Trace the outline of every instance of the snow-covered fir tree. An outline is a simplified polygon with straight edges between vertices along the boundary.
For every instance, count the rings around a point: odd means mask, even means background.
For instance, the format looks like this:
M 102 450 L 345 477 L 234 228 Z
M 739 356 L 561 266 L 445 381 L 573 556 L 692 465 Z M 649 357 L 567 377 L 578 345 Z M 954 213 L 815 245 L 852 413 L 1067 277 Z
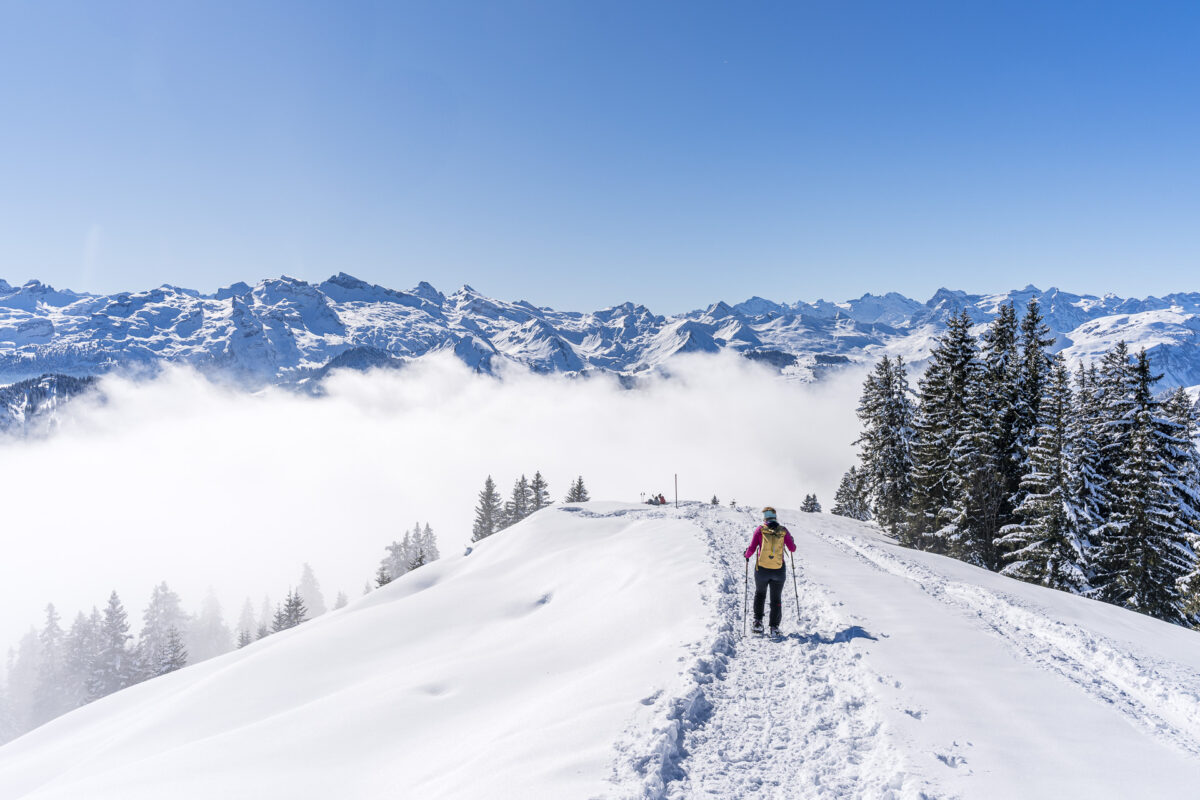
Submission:
M 472 531 L 472 542 L 477 542 L 491 535 L 503 527 L 503 506 L 492 477 L 488 475 L 483 488 L 479 494 L 479 500 L 475 510 L 475 519 Z
M 863 425 L 862 434 L 856 443 L 860 448 L 861 475 L 867 491 L 872 514 L 882 527 L 893 535 L 900 535 L 912 495 L 913 445 L 913 406 L 906 371 L 898 355 L 894 360 L 885 357 L 866 380 L 858 409 L 858 415 Z
M 272 632 L 278 632 L 295 627 L 307 620 L 307 610 L 298 591 L 290 589 L 283 604 L 278 608 L 273 619 Z
M 585 486 L 581 474 L 570 486 L 567 494 L 565 498 L 565 502 L 570 503 L 575 503 L 586 502 L 590 500 L 589 494 Z
M 800 510 L 804 512 L 813 513 L 818 513 L 822 510 L 816 494 L 806 494 L 801 505 Z
M 1082 516 L 1073 505 L 1069 475 L 1070 454 L 1069 425 L 1073 407 L 1069 372 L 1060 355 L 1055 360 L 1050 380 L 1044 386 L 1033 443 L 1026 461 L 1021 487 L 1023 500 L 1015 510 L 1021 521 L 1005 527 L 1000 542 L 1005 562 L 1003 574 L 1065 591 L 1080 592 L 1086 588 L 1084 536 L 1077 526 Z
M 532 511 L 532 491 L 525 475 L 521 475 L 515 482 L 509 500 L 505 503 L 503 517 L 503 527 L 509 527 L 526 518 Z
M 1180 466 L 1175 492 L 1182 510 L 1183 521 L 1187 523 L 1191 534 L 1191 549 L 1193 553 L 1200 553 L 1200 521 L 1197 517 L 1197 511 L 1200 507 L 1200 452 L 1196 445 L 1198 426 L 1196 407 L 1187 392 L 1180 387 L 1169 395 L 1163 406 L 1164 413 L 1179 427 L 1177 437 L 1180 441 L 1175 457 Z M 1193 627 L 1200 627 L 1200 562 L 1198 562 L 1189 575 L 1184 578 L 1182 586 L 1184 615 Z
M 302 598 L 311 619 L 326 613 L 327 609 L 319 583 L 310 565 L 306 562 L 303 566 L 302 574 L 297 590 Z
M 1114 437 L 1122 448 L 1111 490 L 1114 505 L 1105 524 L 1100 527 L 1096 566 L 1096 597 L 1172 622 L 1186 623 L 1182 583 L 1195 568 L 1195 555 L 1191 548 L 1193 533 L 1185 520 L 1175 491 L 1182 469 L 1176 454 L 1181 446 L 1180 426 L 1165 415 L 1151 388 L 1161 376 L 1152 376 L 1147 355 L 1142 350 L 1132 370 L 1133 388 L 1126 401 L 1117 405 L 1124 413 L 1110 424 L 1119 431 Z
M 1050 379 L 1052 364 L 1048 350 L 1055 341 L 1035 299 L 1030 300 L 1020 326 L 1020 359 L 1016 376 L 1016 396 L 1015 413 L 1011 428 L 1014 448 L 1011 456 L 1023 464 L 1032 448 L 1039 420 L 1038 411 L 1044 392 L 1044 386 Z M 1018 488 L 1010 500 L 1014 509 L 1023 502 L 1024 489 Z
M 386 562 L 386 558 L 379 566 L 375 575 L 375 587 L 383 587 L 393 580 Z M 364 593 L 365 594 L 370 591 L 369 583 Z
M 73 708 L 84 705 L 89 699 L 89 683 L 94 663 L 99 654 L 99 635 L 101 620 L 99 609 L 93 607 L 90 615 L 79 612 L 66 636 L 65 645 L 65 661 L 64 678 L 65 690 L 71 699 Z
M 28 632 L 20 639 L 15 651 L 10 651 L 7 667 L 7 685 L 11 703 L 11 714 L 16 728 L 21 734 L 31 729 L 35 723 L 34 700 L 39 679 L 40 643 L 37 631 L 31 627 Z
M 159 674 L 159 664 L 172 630 L 177 632 L 186 628 L 190 623 L 178 595 L 169 588 L 165 581 L 154 587 L 149 603 L 143 612 L 143 625 L 139 635 L 136 651 L 140 678 L 148 678 Z
M 274 611 L 272 603 L 268 595 L 264 595 L 259 614 L 256 632 L 256 641 L 270 635 Z
M 155 675 L 160 676 L 177 670 L 187 665 L 188 661 L 188 654 L 183 636 L 177 628 L 173 627 L 168 630 L 166 640 L 159 654 Z
M 534 476 L 529 485 L 530 493 L 530 499 L 529 514 L 537 511 L 551 504 L 551 502 L 547 483 L 540 471 L 536 471 Z
M 996 567 L 995 541 L 999 532 L 1000 516 L 1006 497 L 993 435 L 984 365 L 980 359 L 972 357 L 965 361 L 961 386 L 963 409 L 958 419 L 950 454 L 949 473 L 946 477 L 946 505 L 936 516 L 938 527 L 934 535 L 941 543 L 941 551 L 966 562 L 991 569 Z
M 257 629 L 257 620 L 254 612 L 252 602 L 248 596 L 244 601 L 237 625 L 237 638 L 236 645 L 239 649 L 254 641 L 254 635 Z
M 99 630 L 97 654 L 92 664 L 88 684 L 89 700 L 94 700 L 116 692 L 132 684 L 137 676 L 135 655 L 130 645 L 132 636 L 129 632 L 128 616 L 117 594 L 113 591 L 105 608 Z
M 0 682 L 0 745 L 12 740 L 22 733 L 18 728 L 13 708 L 12 699 L 8 687 L 5 683 Z
M 855 466 L 851 466 L 843 476 L 835 494 L 834 503 L 831 509 L 831 513 L 862 521 L 871 520 L 870 503 L 870 493 L 864 474 L 859 472 Z
M 430 563 L 440 558 L 440 551 L 437 542 L 436 536 L 428 522 L 424 526 L 421 532 L 420 546 L 424 555 L 425 563 Z
M 53 604 L 47 604 L 45 622 L 39 636 L 38 676 L 32 706 L 32 725 L 37 726 L 57 717 L 75 707 L 74 699 L 71 695 L 66 677 L 66 636 L 60 625 L 60 618 Z
M 210 587 L 207 593 L 200 610 L 190 621 L 184 634 L 186 646 L 192 663 L 198 663 L 230 651 L 234 648 L 234 637 L 223 617 L 221 606 L 214 592 Z
M 339 591 L 336 598 L 334 609 L 340 609 L 346 607 L 348 604 L 348 595 L 343 591 Z
M 1016 420 L 1019 401 L 1018 382 L 1021 361 L 1018 343 L 1018 322 L 1014 306 L 1010 303 L 1001 306 L 996 317 L 981 336 L 980 357 L 982 364 L 982 386 L 973 399 L 982 437 L 979 468 L 987 468 L 995 485 L 976 491 L 976 506 L 987 509 L 986 516 L 978 524 L 976 552 L 980 563 L 990 569 L 999 569 L 999 554 L 995 542 L 1003 528 L 1018 521 L 1014 513 L 1015 499 L 1020 490 L 1025 454 L 1018 443 Z M 974 475 L 976 480 L 989 480 L 988 474 L 977 468 Z
M 959 532 L 954 525 L 961 512 L 955 505 L 955 495 L 963 478 L 955 469 L 956 455 L 963 464 L 968 454 L 955 449 L 970 427 L 969 382 L 979 378 L 976 342 L 970 333 L 971 321 L 965 309 L 959 314 L 949 318 L 946 329 L 933 348 L 929 366 L 919 382 L 919 400 L 914 418 L 912 494 L 907 523 L 901 537 L 901 544 L 944 553 L 950 549 L 949 537 L 958 538 Z
M 1079 536 L 1083 554 L 1082 568 L 1089 584 L 1086 591 L 1091 592 L 1091 586 L 1094 531 L 1102 524 L 1104 511 L 1110 507 L 1107 485 L 1101 474 L 1101 442 L 1099 438 L 1103 425 L 1099 400 L 1098 373 L 1095 364 L 1085 369 L 1081 364 L 1075 377 L 1072 411 L 1069 417 L 1067 436 L 1068 448 L 1066 455 L 1068 509 L 1074 516 L 1074 528 Z

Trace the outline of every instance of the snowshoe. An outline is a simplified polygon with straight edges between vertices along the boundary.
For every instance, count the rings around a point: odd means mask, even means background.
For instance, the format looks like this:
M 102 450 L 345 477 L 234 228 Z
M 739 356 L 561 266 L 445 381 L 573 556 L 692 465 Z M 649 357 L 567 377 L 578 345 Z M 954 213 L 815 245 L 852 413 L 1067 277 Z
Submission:
M 769 636 L 772 638 L 780 638 L 782 634 L 778 627 L 771 627 L 769 631 Z
M 759 635 L 763 635 L 764 629 L 762 622 L 754 622 L 751 628 L 752 633 Z

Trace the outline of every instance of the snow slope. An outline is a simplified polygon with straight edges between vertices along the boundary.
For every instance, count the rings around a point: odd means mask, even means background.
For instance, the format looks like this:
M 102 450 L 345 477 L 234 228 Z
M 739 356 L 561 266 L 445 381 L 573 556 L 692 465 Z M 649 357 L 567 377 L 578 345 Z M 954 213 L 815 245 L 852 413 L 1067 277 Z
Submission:
M 214 660 L 105 698 L 0 748 L 0 798 L 182 798 L 744 798 L 1106 798 L 1191 796 L 1200 777 L 1200 635 L 1115 608 L 1006 579 L 951 560 L 898 548 L 872 527 L 829 515 L 780 512 L 798 540 L 798 584 L 785 587 L 784 639 L 742 638 L 745 566 L 740 554 L 757 515 L 690 502 L 679 509 L 594 503 L 550 509 L 461 555 L 424 567 L 342 610 Z

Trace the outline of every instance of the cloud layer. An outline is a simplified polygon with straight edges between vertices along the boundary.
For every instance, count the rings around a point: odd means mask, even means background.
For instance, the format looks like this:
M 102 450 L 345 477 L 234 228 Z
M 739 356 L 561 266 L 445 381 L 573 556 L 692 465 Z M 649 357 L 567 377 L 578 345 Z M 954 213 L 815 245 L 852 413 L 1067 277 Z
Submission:
M 357 597 L 373 574 L 386 545 L 418 521 L 433 525 L 445 554 L 460 553 L 469 539 L 476 495 L 489 473 L 505 495 L 517 476 L 541 470 L 558 502 L 576 475 L 582 475 L 594 499 L 638 500 L 641 492 L 673 493 L 673 474 L 679 473 L 680 498 L 797 506 L 806 492 L 816 491 L 827 509 L 841 474 L 852 463 L 860 373 L 848 373 L 815 387 L 792 384 L 732 355 L 673 360 L 671 376 L 628 391 L 608 377 L 581 380 L 511 371 L 498 380 L 473 374 L 453 359 L 427 359 L 402 372 L 342 373 L 330 377 L 327 396 L 318 399 L 273 389 L 251 395 L 217 385 L 192 372 L 176 368 L 147 383 L 109 377 L 103 383 L 104 400 L 69 405 L 59 430 L 48 439 L 7 442 L 0 450 L 0 481 L 11 491 L 0 580 L 13 600 L 0 613 L 0 643 L 11 644 L 54 601 L 68 626 L 76 611 L 102 604 L 114 588 L 122 595 L 136 632 L 153 583 L 166 580 L 193 609 L 211 585 L 232 624 L 244 597 L 279 599 L 298 581 L 304 561 L 313 565 L 330 606 L 338 589 Z

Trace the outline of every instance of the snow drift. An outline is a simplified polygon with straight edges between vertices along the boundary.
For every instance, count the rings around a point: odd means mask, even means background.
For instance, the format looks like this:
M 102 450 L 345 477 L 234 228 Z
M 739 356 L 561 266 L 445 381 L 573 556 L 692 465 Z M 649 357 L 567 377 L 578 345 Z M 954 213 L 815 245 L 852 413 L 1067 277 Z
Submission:
M 120 692 L 0 748 L 0 798 L 54 799 L 419 797 L 424 798 L 911 798 L 930 797 L 1113 798 L 1190 796 L 1200 776 L 1200 635 L 1111 606 L 1013 581 L 953 560 L 899 548 L 871 526 L 828 515 L 780 511 L 797 538 L 797 582 L 785 588 L 783 639 L 742 638 L 745 566 L 740 553 L 757 518 L 755 512 L 690 503 L 680 508 L 591 503 L 547 509 L 461 555 L 422 568 L 345 608 L 229 655 Z

